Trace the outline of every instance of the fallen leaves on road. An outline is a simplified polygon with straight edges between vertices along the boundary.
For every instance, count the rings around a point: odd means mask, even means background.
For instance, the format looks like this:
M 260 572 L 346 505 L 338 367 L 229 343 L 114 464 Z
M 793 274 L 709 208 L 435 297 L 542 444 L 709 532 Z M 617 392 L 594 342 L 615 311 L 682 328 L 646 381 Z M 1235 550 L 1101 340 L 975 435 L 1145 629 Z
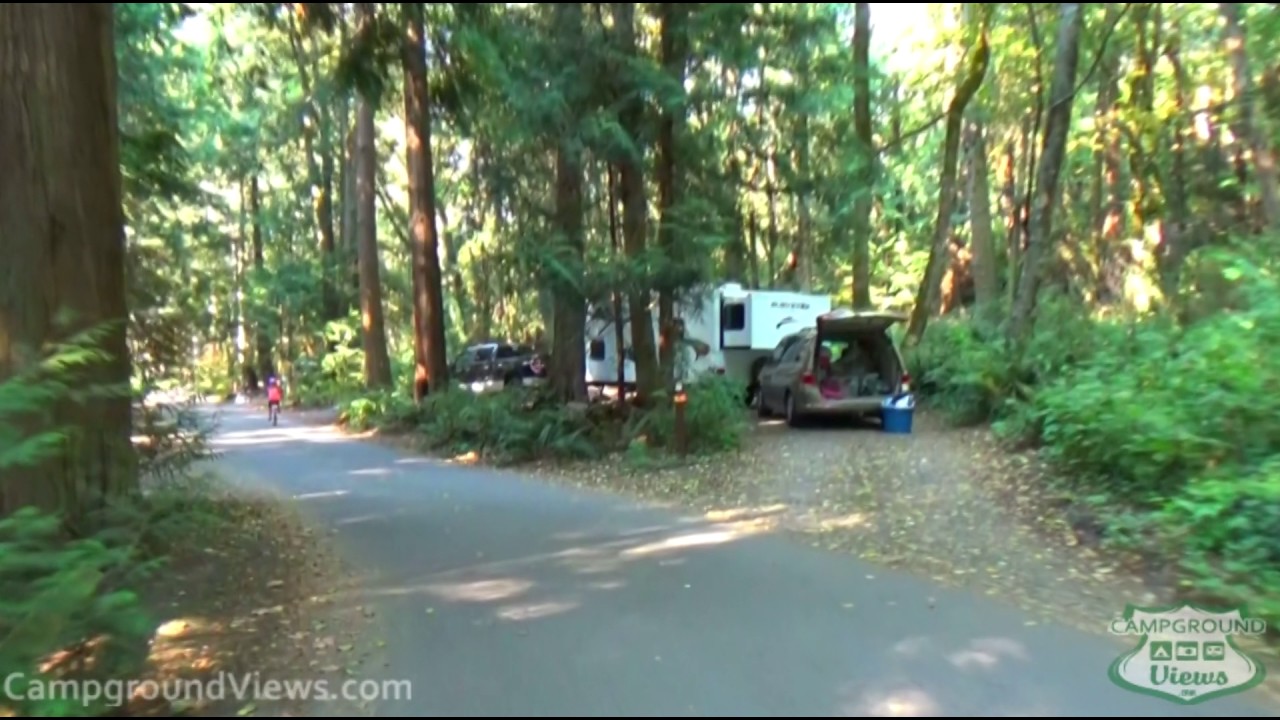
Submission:
M 1154 602 L 1156 594 L 1097 549 L 1083 546 L 1056 506 L 1035 457 L 1008 453 L 985 430 L 950 428 L 922 413 L 911 436 L 887 435 L 872 427 L 819 427 L 796 430 L 761 423 L 745 450 L 731 456 L 695 460 L 683 466 L 635 468 L 620 458 L 581 464 L 540 466 L 542 474 L 581 485 L 627 491 L 652 500 L 703 509 L 712 522 L 749 517 L 780 530 L 801 534 L 817 547 L 852 553 L 879 564 L 924 575 L 946 585 L 970 588 L 1019 605 L 1027 610 L 1086 625 L 1098 631 L 1129 602 Z
M 265 682 L 273 678 L 288 682 L 320 678 L 327 674 L 351 674 L 370 654 L 356 650 L 370 632 L 366 615 L 357 608 L 336 607 L 324 598 L 349 580 L 324 539 L 293 514 L 279 498 L 238 496 L 226 493 L 212 501 L 221 520 L 215 546 L 175 547 L 171 560 L 175 575 L 149 593 L 157 599 L 154 610 L 164 620 L 155 632 L 147 679 L 162 681 L 178 679 L 211 682 L 219 674 L 242 681 L 252 673 Z M 226 686 L 222 697 L 151 699 L 130 711 L 135 715 L 228 717 L 306 715 L 305 705 L 285 699 L 238 697 Z M 334 703 L 345 707 L 339 713 L 367 715 L 352 703 Z

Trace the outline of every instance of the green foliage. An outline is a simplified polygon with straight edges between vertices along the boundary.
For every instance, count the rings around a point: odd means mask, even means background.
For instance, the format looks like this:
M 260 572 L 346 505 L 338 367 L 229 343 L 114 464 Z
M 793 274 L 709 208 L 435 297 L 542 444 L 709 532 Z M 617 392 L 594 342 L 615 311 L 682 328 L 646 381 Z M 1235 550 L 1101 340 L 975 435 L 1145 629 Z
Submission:
M 17 694 L 0 701 L 0 714 L 53 717 L 85 717 L 114 711 L 107 698 L 87 701 L 74 695 L 22 691 L 38 682 L 45 691 L 52 680 L 114 681 L 134 679 L 144 664 L 153 625 L 138 590 L 153 577 L 177 538 L 201 529 L 200 524 L 217 522 L 182 484 L 195 464 L 212 456 L 207 445 L 208 430 L 190 404 L 139 407 L 138 434 L 142 436 L 140 471 L 150 487 L 148 495 L 110 498 L 94 511 L 76 518 L 74 534 L 67 518 L 25 507 L 0 520 L 0 677 L 15 678 Z M 128 392 L 128 388 L 87 387 L 78 374 L 89 366 L 109 359 L 97 348 L 103 329 L 74 338 L 25 372 L 0 383 L 0 471 L 35 465 L 68 456 L 67 432 L 47 422 L 47 407 L 105 393 Z
M 567 407 L 544 397 L 540 393 L 515 390 L 474 397 L 463 391 L 443 393 L 425 404 L 418 427 L 431 446 L 460 453 L 473 452 L 498 462 L 509 463 L 544 458 L 590 458 L 600 453 L 594 441 L 591 418 L 583 408 Z
M 82 400 L 95 395 L 127 393 L 129 388 L 86 387 L 81 380 L 81 372 L 109 359 L 98 347 L 109 328 L 101 327 L 80 334 L 57 346 L 41 361 L 30 366 L 0 385 L 0 469 L 37 465 L 57 456 L 64 448 L 67 438 L 67 430 L 49 423 L 50 411 L 57 402 Z M 35 432 L 17 423 L 19 418 L 41 429 Z
M 187 478 L 194 465 L 218 458 L 210 445 L 213 427 L 200 413 L 196 406 L 198 398 L 192 397 L 184 402 L 144 403 L 134 409 L 134 435 L 139 438 L 136 444 L 139 460 L 139 476 L 152 485 L 169 485 Z
M 131 578 L 127 570 L 134 568 L 132 547 L 99 539 L 66 540 L 59 519 L 28 508 L 0 521 L 0 675 L 46 685 L 51 679 L 105 680 L 131 676 L 145 660 L 151 624 L 136 594 L 120 587 Z M 84 705 L 78 697 L 42 697 L 39 692 L 22 692 L 9 700 L 18 715 L 76 717 L 97 715 L 109 709 L 104 706 Z
M 475 453 L 497 463 L 512 463 L 544 458 L 589 458 L 599 453 L 598 446 L 593 441 L 591 420 L 586 413 L 551 401 L 538 392 L 515 390 L 478 395 L 459 390 L 429 396 L 420 408 L 410 398 L 400 393 L 381 393 L 357 398 L 347 403 L 344 414 L 348 426 L 355 429 L 376 428 L 417 431 L 428 448 L 458 454 Z
M 360 389 L 363 384 L 363 353 L 359 341 L 359 331 L 352 323 L 345 321 L 335 321 L 327 324 L 322 342 L 333 349 L 318 359 L 308 356 L 299 359 L 294 368 L 295 386 L 291 390 L 292 399 L 301 405 L 316 407 L 330 407 L 360 396 Z
M 343 418 L 349 428 L 360 430 L 372 428 L 416 433 L 428 448 L 455 454 L 473 453 L 490 461 L 507 464 L 543 459 L 589 459 L 643 445 L 647 449 L 669 450 L 674 446 L 675 428 L 674 409 L 666 399 L 657 399 L 652 408 L 623 412 L 612 406 L 562 405 L 539 389 L 519 389 L 480 394 L 457 390 L 429 396 L 419 408 L 409 397 L 399 391 L 359 396 L 344 403 Z M 739 448 L 748 426 L 743 407 L 744 389 L 738 384 L 716 376 L 687 385 L 686 419 L 690 450 L 695 453 L 716 453 Z
M 1211 269 L 1209 280 L 1188 290 L 1183 306 L 1196 308 L 1195 317 L 1181 325 L 1164 316 L 1128 321 L 1091 320 L 1065 303 L 1047 305 L 1038 322 L 1039 332 L 1021 359 L 1012 356 L 994 331 L 966 321 L 941 322 L 932 327 L 911 361 L 914 373 L 923 380 L 920 391 L 965 421 L 996 418 L 1005 435 L 1037 443 L 1059 474 L 1066 490 L 1108 517 L 1110 539 L 1181 564 L 1189 591 L 1249 604 L 1272 618 L 1279 618 L 1280 550 L 1280 383 L 1280 282 L 1270 264 L 1244 254 L 1216 252 L 1197 259 L 1189 270 Z
M 685 418 L 689 449 L 694 452 L 714 453 L 738 449 L 748 428 L 747 416 L 743 412 L 745 389 L 742 384 L 720 376 L 706 376 L 686 385 L 687 400 Z M 630 423 L 627 434 L 629 438 L 644 437 L 654 446 L 670 448 L 674 445 L 676 432 L 675 408 L 667 402 L 661 402 L 647 412 L 637 414 Z

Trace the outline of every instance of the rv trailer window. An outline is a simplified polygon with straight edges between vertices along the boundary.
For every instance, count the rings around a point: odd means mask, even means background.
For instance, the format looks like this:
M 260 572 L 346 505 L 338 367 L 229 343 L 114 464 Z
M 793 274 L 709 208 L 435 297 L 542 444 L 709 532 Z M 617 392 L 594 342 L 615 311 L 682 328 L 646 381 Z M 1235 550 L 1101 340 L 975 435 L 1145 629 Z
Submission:
M 590 340 L 589 349 L 589 358 L 594 361 L 602 361 L 606 358 L 605 341 L 598 339 Z
M 746 325 L 745 312 L 745 305 L 738 303 L 722 305 L 721 314 L 721 326 L 723 331 L 739 331 L 744 330 Z

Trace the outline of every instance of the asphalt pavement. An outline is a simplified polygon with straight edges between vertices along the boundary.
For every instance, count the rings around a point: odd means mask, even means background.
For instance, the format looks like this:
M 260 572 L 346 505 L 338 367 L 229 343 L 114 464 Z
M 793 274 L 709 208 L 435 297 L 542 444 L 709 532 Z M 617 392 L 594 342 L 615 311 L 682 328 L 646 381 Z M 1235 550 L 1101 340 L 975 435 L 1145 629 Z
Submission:
M 320 527 L 332 530 L 339 551 L 363 579 L 356 601 L 374 609 L 385 640 L 385 662 L 371 663 L 365 678 L 400 689 L 374 707 L 380 717 L 807 717 L 864 716 L 1262 717 L 1279 715 L 1259 689 L 1189 707 L 1123 690 L 1108 680 L 1108 666 L 1128 647 L 1104 632 L 1110 618 L 1099 618 L 1099 634 L 1038 622 L 998 599 L 954 590 L 780 536 L 747 533 L 610 494 L 568 489 L 509 472 L 414 457 L 293 420 L 287 411 L 272 429 L 264 411 L 223 406 L 216 441 L 228 479 L 286 494 Z M 1131 598 L 1115 598 L 1117 615 Z

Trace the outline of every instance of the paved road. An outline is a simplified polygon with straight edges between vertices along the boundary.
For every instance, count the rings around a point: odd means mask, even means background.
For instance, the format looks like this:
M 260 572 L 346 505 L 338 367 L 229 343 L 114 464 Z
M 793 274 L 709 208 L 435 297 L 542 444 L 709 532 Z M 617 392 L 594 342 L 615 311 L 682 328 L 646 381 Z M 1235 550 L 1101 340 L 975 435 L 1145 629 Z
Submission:
M 218 444 L 233 475 L 293 495 L 315 522 L 334 528 L 341 552 L 371 576 L 362 603 L 372 604 L 387 627 L 387 664 L 379 678 L 412 680 L 412 698 L 382 702 L 376 713 L 385 717 L 731 716 L 736 717 L 927 716 L 1275 717 L 1258 691 L 1189 708 L 1123 691 L 1107 680 L 1107 666 L 1124 648 L 1112 638 L 1039 624 L 990 598 L 958 592 L 766 534 L 740 537 L 725 529 L 614 497 L 549 486 L 519 475 L 421 460 L 283 419 L 280 428 L 267 428 L 262 412 L 224 410 Z

